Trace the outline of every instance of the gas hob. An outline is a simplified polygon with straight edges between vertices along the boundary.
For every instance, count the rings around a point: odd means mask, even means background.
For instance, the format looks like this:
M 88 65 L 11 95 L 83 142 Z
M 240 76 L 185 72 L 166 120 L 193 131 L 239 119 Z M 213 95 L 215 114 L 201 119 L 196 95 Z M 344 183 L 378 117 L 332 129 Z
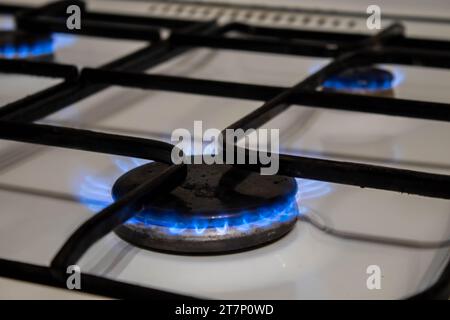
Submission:
M 124 298 L 187 297 L 227 299 L 396 299 L 414 297 L 448 297 L 449 284 L 450 204 L 449 92 L 450 18 L 409 12 L 402 18 L 394 8 L 385 15 L 382 31 L 367 31 L 365 13 L 327 11 L 326 0 L 316 8 L 309 5 L 293 10 L 288 0 L 283 8 L 268 8 L 251 4 L 139 1 L 95 1 L 65 1 L 48 4 L 24 1 L 0 3 L 0 124 L 0 297 L 8 298 L 11 291 L 23 297 L 85 297 L 100 296 Z M 172 165 L 172 133 L 180 127 L 192 131 L 196 120 L 206 128 L 279 129 L 279 173 L 274 176 L 262 176 L 257 169 L 226 165 Z M 82 6 L 82 29 L 67 31 L 65 9 L 70 2 Z M 66 289 L 67 266 L 78 265 L 81 271 L 81 291 Z M 380 289 L 370 287 L 369 279 L 374 266 L 381 271 Z M 193 143 L 202 143 L 202 135 L 192 136 Z

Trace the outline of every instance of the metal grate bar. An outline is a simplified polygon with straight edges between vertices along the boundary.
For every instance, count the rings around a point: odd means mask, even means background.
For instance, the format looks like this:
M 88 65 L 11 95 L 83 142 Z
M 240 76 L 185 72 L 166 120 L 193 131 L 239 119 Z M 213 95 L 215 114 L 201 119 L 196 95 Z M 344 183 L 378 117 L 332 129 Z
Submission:
M 324 181 L 400 192 L 440 198 L 450 199 L 450 176 L 362 164 L 284 155 L 280 155 L 280 174 Z M 86 130 L 66 128 L 44 125 L 4 122 L 0 122 L 0 138 L 23 142 L 95 152 L 126 156 L 171 163 L 172 145 L 165 143 L 147 139 L 102 133 Z M 259 166 L 247 166 L 251 170 L 258 170 Z
M 98 213 L 78 228 L 69 238 L 55 256 L 51 263 L 52 269 L 64 279 L 66 274 L 66 270 L 67 266 L 75 264 L 91 246 L 118 226 L 124 223 L 138 213 L 142 203 L 152 201 L 160 195 L 170 191 L 181 183 L 185 178 L 187 172 L 185 165 L 180 166 L 172 166 L 165 170 L 155 178 L 146 182 L 132 190 L 126 195 Z
M 171 293 L 164 291 L 116 281 L 84 273 L 81 273 L 81 280 L 82 286 L 80 291 L 87 293 L 99 295 L 119 299 L 183 299 L 183 300 L 192 299 L 192 297 Z M 11 260 L 0 259 L 0 276 L 18 280 L 36 283 L 62 289 L 67 289 L 66 285 L 66 281 L 61 281 L 55 278 L 50 268 Z
M 82 78 L 87 82 L 122 86 L 127 87 L 204 95 L 251 100 L 267 101 L 290 88 L 283 87 L 261 85 L 179 77 L 156 74 L 147 74 L 131 72 L 122 72 L 85 68 L 82 73 Z M 442 121 L 450 122 L 450 104 L 444 103 L 421 101 L 395 98 L 373 97 L 352 94 L 305 90 L 295 93 L 288 99 L 288 103 L 303 106 L 361 112 Z

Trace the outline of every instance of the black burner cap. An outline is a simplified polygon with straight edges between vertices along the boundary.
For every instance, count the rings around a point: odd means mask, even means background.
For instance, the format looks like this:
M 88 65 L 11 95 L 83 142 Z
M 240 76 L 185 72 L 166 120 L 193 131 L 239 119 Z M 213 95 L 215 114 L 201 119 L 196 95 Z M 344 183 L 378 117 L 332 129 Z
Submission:
M 256 246 L 275 240 L 291 230 L 296 220 L 297 208 L 295 201 L 297 186 L 295 179 L 282 176 L 262 176 L 257 173 L 246 171 L 227 165 L 189 165 L 185 182 L 170 193 L 160 197 L 151 203 L 145 205 L 133 219 L 115 230 L 122 238 L 141 247 L 185 253 L 205 253 L 234 251 Z M 112 191 L 114 199 L 118 199 L 144 182 L 155 177 L 169 165 L 159 163 L 150 163 L 130 171 L 117 180 Z

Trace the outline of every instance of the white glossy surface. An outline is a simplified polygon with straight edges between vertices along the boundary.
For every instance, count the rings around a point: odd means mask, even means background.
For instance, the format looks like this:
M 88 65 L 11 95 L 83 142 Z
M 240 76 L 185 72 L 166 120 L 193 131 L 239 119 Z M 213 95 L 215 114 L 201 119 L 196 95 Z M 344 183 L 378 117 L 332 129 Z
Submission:
M 7 288 L 7 290 L 0 290 L 0 299 L 5 300 L 80 300 L 105 300 L 105 298 L 103 297 L 72 291 L 61 289 L 51 288 L 47 286 L 32 284 L 26 282 L 18 281 L 2 278 L 0 278 L 0 288 Z
M 339 240 L 324 234 L 300 221 L 295 229 L 283 239 L 268 246 L 255 250 L 231 255 L 196 257 L 170 255 L 134 248 L 111 233 L 92 247 L 80 262 L 82 271 L 132 283 L 210 298 L 245 298 L 300 299 L 363 298 L 372 299 L 405 297 L 426 287 L 435 280 L 448 257 L 448 250 L 413 250 Z M 0 152 L 0 257 L 47 266 L 66 238 L 84 221 L 93 214 L 77 200 L 89 176 L 109 187 L 121 173 L 114 157 L 53 148 L 42 148 L 36 153 L 26 153 L 30 146 L 20 145 L 20 152 Z M 304 108 L 293 107 L 266 126 L 282 130 L 282 146 L 294 154 L 308 151 L 345 153 L 345 159 L 351 160 L 356 156 L 379 157 L 385 164 L 393 158 L 399 161 L 422 161 L 419 169 L 435 172 L 435 163 L 442 165 L 438 171 L 448 173 L 449 151 L 445 143 L 450 135 L 449 124 L 437 123 L 353 113 L 344 114 L 334 111 L 318 111 L 313 114 Z M 167 140 L 172 130 L 179 127 L 191 128 L 193 120 L 204 120 L 208 126 L 222 128 L 260 106 L 261 102 L 119 88 L 115 87 L 83 100 L 44 121 L 59 124 L 162 139 Z M 435 241 L 447 238 L 450 233 L 450 205 L 448 201 L 324 183 L 301 181 L 300 205 L 303 211 L 318 216 L 331 226 L 345 230 L 400 238 Z M 184 76 L 285 86 L 298 82 L 320 61 L 300 58 L 222 51 L 213 53 L 200 49 L 199 56 L 187 55 L 150 71 Z M 450 99 L 446 73 L 409 69 L 406 82 L 398 89 L 397 95 L 407 98 L 429 99 L 446 102 Z M 79 42 L 81 51 L 67 49 L 67 62 L 81 64 L 99 63 L 105 58 L 103 50 L 88 51 L 92 57 L 87 58 L 85 49 L 94 43 Z M 382 290 L 367 290 L 366 285 L 366 267 L 372 264 L 380 265 L 383 275 Z M 30 290 L 13 281 L 0 281 L 0 296 L 7 297 L 7 291 Z M 94 186 L 91 194 L 105 194 Z M 8 147 L 18 148 L 18 143 L 6 143 Z M 26 88 L 39 88 L 27 83 Z M 405 163 L 396 164 L 402 167 L 410 167 Z M 122 159 L 131 167 L 133 162 Z

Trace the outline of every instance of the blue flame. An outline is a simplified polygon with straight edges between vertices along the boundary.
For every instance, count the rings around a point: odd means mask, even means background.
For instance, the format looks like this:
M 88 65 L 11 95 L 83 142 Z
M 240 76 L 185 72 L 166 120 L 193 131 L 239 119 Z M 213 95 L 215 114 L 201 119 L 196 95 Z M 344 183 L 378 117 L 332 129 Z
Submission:
M 130 224 L 152 226 L 159 227 L 171 235 L 182 235 L 201 236 L 208 232 L 212 232 L 217 235 L 224 235 L 235 229 L 241 232 L 247 232 L 257 228 L 266 228 L 276 223 L 280 223 L 296 219 L 298 214 L 298 209 L 295 197 L 292 197 L 277 205 L 268 206 L 262 209 L 254 210 L 248 210 L 231 217 L 219 214 L 213 217 L 195 216 L 185 216 L 176 212 L 164 212 L 166 213 L 146 211 L 138 214 L 126 223 Z
M 392 74 L 378 69 L 366 68 L 362 69 L 348 70 L 330 77 L 321 85 L 325 88 L 337 90 L 365 90 L 369 91 L 386 90 L 392 90 L 394 78 Z
M 322 83 L 323 88 L 346 91 L 358 91 L 362 90 L 371 91 L 377 91 L 393 89 L 401 85 L 404 81 L 405 77 L 404 73 L 400 68 L 387 65 L 384 65 L 379 68 L 385 71 L 390 71 L 393 75 L 378 73 L 363 72 L 359 74 L 356 71 L 354 74 L 343 72 L 339 74 L 332 76 Z M 325 66 L 325 64 L 314 64 L 309 70 L 309 75 L 317 72 Z
M 91 176 L 86 176 L 83 182 L 80 187 L 78 197 L 80 202 L 86 206 L 89 209 L 94 212 L 100 211 L 109 205 L 113 203 L 113 199 L 111 195 L 111 186 L 107 181 L 103 181 L 99 178 L 94 178 Z
M 85 175 L 78 190 L 78 200 L 90 210 L 97 213 L 114 202 L 111 192 L 112 187 L 115 179 L 111 179 L 111 177 L 96 177 L 89 175 Z M 111 176 L 119 176 L 124 173 L 137 167 L 150 162 L 142 159 L 116 157 L 113 161 L 117 172 Z
M 332 191 L 332 187 L 329 183 L 320 181 L 304 179 L 297 178 L 296 180 L 298 186 L 297 199 L 304 201 L 310 199 L 320 198 L 326 195 Z
M 13 59 L 23 59 L 44 56 L 52 54 L 57 50 L 66 47 L 71 46 L 75 41 L 75 37 L 71 35 L 59 34 L 55 34 L 45 39 L 40 39 L 35 42 L 31 44 L 7 44 L 0 47 L 0 58 Z
M 141 166 L 151 162 L 151 161 L 141 159 L 133 158 L 122 158 L 116 157 L 118 158 L 114 158 L 113 162 L 121 172 L 122 174 Z
M 32 44 L 7 44 L 1 47 L 0 48 L 0 57 L 10 59 L 23 59 L 33 57 L 37 57 L 52 54 L 54 50 L 53 47 L 53 42 L 51 38 L 46 39 L 41 39 Z
M 297 178 L 296 181 L 297 181 L 298 189 L 296 197 L 297 202 L 299 207 L 298 210 L 300 215 L 307 214 L 310 210 L 308 206 L 308 202 L 317 199 L 321 198 L 333 192 L 333 189 L 330 183 L 320 181 L 304 179 Z
M 196 216 L 185 216 L 176 212 L 142 212 L 126 222 L 130 224 L 143 225 L 157 227 L 170 235 L 179 235 L 200 236 L 210 232 L 220 235 L 224 235 L 234 230 L 245 233 L 257 228 L 265 228 L 277 223 L 295 220 L 299 214 L 303 214 L 309 209 L 304 205 L 308 200 L 322 197 L 331 192 L 332 188 L 329 183 L 312 180 L 296 179 L 298 186 L 298 191 L 295 197 L 287 198 L 284 202 L 257 210 L 247 210 L 231 217 L 224 214 L 206 218 L 200 215 Z M 109 177 L 94 177 L 89 175 L 84 177 L 79 190 L 79 198 L 81 203 L 93 212 L 98 212 L 114 202 L 111 191 L 114 180 Z M 118 157 L 113 159 L 116 171 L 112 176 L 118 176 L 149 162 L 139 159 Z
M 55 51 L 56 51 L 64 48 L 73 46 L 76 42 L 77 41 L 77 37 L 73 35 L 69 34 L 59 33 L 54 33 L 53 35 L 52 33 L 53 47 Z
M 393 70 L 389 70 L 393 73 L 394 77 L 392 84 L 392 88 L 396 88 L 400 86 L 404 81 L 405 79 L 405 75 L 404 71 L 399 68 L 390 68 Z

